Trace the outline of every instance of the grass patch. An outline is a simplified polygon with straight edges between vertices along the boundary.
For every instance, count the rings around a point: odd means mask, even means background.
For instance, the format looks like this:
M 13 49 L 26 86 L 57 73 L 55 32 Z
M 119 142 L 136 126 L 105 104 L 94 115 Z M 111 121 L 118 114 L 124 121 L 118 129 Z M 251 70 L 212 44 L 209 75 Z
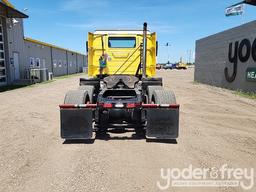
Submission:
M 6 86 L 0 87 L 0 94 L 2 92 L 9 91 L 22 88 L 30 86 L 31 85 L 10 85 Z
M 55 80 L 48 80 L 50 81 L 45 81 L 40 83 L 36 83 L 25 86 L 24 88 L 34 87 L 42 85 L 51 83 L 57 81 Z
M 48 80 L 50 81 L 45 81 L 40 83 L 34 84 L 36 85 L 40 85 L 47 84 L 57 81 L 55 80 Z
M 195 80 L 196 81 L 191 82 L 196 85 L 200 84 L 200 82 L 199 82 Z
M 24 85 L 11 85 L 0 87 L 0 93 L 3 92 L 10 91 L 23 88 L 29 88 L 38 86 L 51 83 L 57 81 L 55 80 L 49 80 L 51 81 L 47 81 L 39 83 Z
M 256 99 L 256 93 L 250 92 L 236 91 L 235 94 L 237 95 L 251 99 Z
M 53 78 L 57 80 L 60 79 L 65 79 L 73 77 L 81 76 L 82 75 L 87 75 L 84 73 L 78 73 L 78 74 L 65 75 L 63 76 L 55 77 Z
M 214 86 L 212 85 L 201 83 L 197 81 L 195 81 L 191 82 L 195 85 L 203 84 L 204 85 L 210 86 L 215 88 L 219 88 L 224 90 L 228 90 L 232 91 L 233 94 L 243 97 L 251 99 L 255 99 L 256 101 L 256 92 L 247 92 L 240 90 L 234 90 L 226 88 Z
M 56 77 L 52 80 L 39 83 L 26 85 L 10 85 L 1 87 L 0 85 L 0 93 L 3 92 L 9 91 L 17 89 L 24 88 L 34 87 L 42 85 L 51 83 L 56 81 L 57 80 L 65 79 L 78 76 L 85 75 L 85 73 L 80 73 L 76 74 L 68 75 L 57 77 Z

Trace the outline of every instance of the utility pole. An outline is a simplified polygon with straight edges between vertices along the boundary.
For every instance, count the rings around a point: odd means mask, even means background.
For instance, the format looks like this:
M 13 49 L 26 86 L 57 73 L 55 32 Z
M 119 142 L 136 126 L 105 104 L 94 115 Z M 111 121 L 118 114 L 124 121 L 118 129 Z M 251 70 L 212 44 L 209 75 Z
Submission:
M 188 48 L 186 55 L 186 61 L 184 62 L 189 63 L 190 57 L 190 50 Z
M 190 48 L 189 53 L 189 59 L 188 63 L 191 64 L 192 51 Z

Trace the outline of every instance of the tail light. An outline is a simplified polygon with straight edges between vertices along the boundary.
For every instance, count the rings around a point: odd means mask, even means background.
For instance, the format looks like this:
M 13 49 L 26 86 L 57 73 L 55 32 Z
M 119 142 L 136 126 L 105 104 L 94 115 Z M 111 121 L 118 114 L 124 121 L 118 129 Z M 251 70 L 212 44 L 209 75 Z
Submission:
M 103 108 L 113 108 L 113 105 L 110 103 L 104 103 L 103 106 Z

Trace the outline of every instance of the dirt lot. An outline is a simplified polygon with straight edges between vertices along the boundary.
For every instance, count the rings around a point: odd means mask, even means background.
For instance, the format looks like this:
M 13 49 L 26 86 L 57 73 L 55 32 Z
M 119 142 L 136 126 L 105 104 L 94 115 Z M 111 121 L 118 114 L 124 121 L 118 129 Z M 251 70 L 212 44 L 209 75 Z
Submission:
M 180 124 L 180 136 L 176 143 L 147 142 L 143 139 L 133 139 L 132 133 L 120 134 L 111 134 L 109 139 L 102 140 L 98 139 L 93 144 L 77 143 L 66 143 L 59 137 L 59 115 L 58 104 L 62 103 L 65 92 L 71 89 L 76 89 L 78 85 L 78 77 L 58 80 L 52 83 L 0 93 L 0 192 L 6 192 L 19 191 L 28 192 L 65 191 L 69 192 L 74 191 L 110 191 L 116 192 L 139 191 L 160 191 L 157 185 L 157 181 L 166 182 L 160 178 L 160 168 L 186 168 L 191 164 L 195 167 L 202 168 L 221 167 L 224 163 L 233 168 L 256 168 L 256 101 L 240 97 L 230 91 L 199 84 L 193 82 L 193 69 L 185 71 L 160 71 L 158 75 L 164 78 L 166 87 L 173 89 L 176 93 L 178 101 L 181 105 Z M 170 187 L 167 191 L 242 191 L 242 188 L 180 188 Z

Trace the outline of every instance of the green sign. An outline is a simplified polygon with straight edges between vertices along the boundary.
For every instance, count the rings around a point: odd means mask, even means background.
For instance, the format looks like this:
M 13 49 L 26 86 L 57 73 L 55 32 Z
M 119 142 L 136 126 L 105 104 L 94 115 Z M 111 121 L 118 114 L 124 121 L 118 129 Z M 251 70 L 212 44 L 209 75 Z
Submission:
M 254 82 L 256 82 L 256 68 L 248 68 L 246 72 L 246 77 L 247 81 Z

